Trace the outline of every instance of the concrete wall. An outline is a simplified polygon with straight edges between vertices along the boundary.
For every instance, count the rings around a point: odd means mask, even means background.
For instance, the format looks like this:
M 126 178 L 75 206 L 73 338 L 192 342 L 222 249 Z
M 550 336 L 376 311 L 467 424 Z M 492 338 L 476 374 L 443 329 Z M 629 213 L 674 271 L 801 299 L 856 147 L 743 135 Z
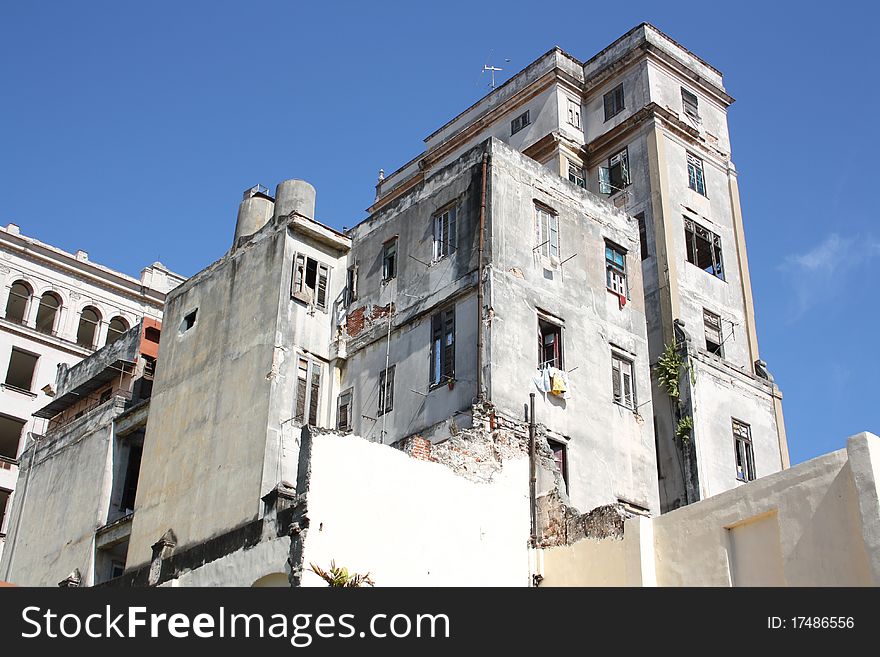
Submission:
M 831 453 L 652 519 L 627 519 L 623 541 L 586 539 L 572 546 L 545 549 L 543 559 L 545 585 L 600 584 L 607 582 L 668 586 L 880 586 L 880 505 L 878 501 L 878 475 L 880 471 L 880 437 L 864 433 L 849 438 L 846 449 Z

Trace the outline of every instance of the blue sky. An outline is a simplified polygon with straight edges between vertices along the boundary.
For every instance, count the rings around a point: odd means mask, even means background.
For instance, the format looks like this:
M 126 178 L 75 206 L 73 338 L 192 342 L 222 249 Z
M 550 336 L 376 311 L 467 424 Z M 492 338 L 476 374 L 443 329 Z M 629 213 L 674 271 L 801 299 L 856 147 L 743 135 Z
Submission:
M 824 9 L 804 8 L 806 3 L 679 3 L 557 3 L 552 16 L 546 3 L 248 2 L 35 2 L 4 2 L 0 18 L 0 223 L 17 222 L 24 233 L 69 250 L 85 249 L 93 260 L 133 275 L 155 259 L 189 276 L 228 250 L 241 191 L 258 182 L 272 187 L 285 178 L 306 178 L 318 189 L 317 218 L 337 228 L 356 224 L 372 200 L 377 170 L 392 171 L 421 151 L 423 138 L 487 92 L 480 71 L 491 51 L 501 82 L 555 45 L 584 60 L 641 21 L 648 20 L 724 72 L 726 89 L 737 99 L 729 114 L 734 160 L 739 172 L 761 351 L 785 393 L 785 414 L 793 463 L 844 446 L 846 436 L 865 429 L 880 433 L 878 325 L 880 321 L 880 234 L 873 188 L 879 184 L 875 27 L 879 12 L 867 3 L 836 2 Z

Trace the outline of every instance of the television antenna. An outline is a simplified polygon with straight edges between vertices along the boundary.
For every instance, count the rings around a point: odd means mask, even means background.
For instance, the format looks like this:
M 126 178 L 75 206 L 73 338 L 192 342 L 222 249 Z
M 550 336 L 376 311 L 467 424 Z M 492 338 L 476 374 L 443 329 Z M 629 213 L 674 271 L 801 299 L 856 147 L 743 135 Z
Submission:
M 491 65 L 491 60 L 492 52 L 491 50 L 484 65 L 480 75 L 482 76 L 484 73 L 489 72 L 491 75 L 491 81 L 487 84 L 490 88 L 494 90 L 496 88 L 495 73 L 505 69 Z M 504 62 L 511 62 L 510 58 L 506 58 Z

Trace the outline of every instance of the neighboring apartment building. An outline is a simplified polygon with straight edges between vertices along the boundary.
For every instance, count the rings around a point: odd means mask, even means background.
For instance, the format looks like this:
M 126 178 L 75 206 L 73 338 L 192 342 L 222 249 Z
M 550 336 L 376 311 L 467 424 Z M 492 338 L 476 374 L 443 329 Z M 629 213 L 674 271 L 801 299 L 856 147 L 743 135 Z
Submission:
M 0 554 L 8 530 L 10 510 L 18 473 L 18 459 L 29 433 L 43 434 L 46 420 L 32 418 L 33 413 L 52 400 L 58 367 L 74 365 L 100 347 L 117 339 L 143 317 L 161 318 L 165 294 L 185 279 L 156 263 L 144 269 L 139 280 L 92 262 L 83 250 L 72 254 L 21 234 L 18 225 L 10 224 L 0 230 L 0 357 L 0 432 Z

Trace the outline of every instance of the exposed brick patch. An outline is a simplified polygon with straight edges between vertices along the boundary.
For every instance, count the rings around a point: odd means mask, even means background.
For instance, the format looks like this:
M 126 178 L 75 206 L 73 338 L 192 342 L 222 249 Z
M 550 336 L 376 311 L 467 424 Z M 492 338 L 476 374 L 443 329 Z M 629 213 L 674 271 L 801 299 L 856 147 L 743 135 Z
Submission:
M 387 317 L 392 314 L 394 309 L 392 303 L 390 303 L 385 306 L 372 306 L 370 315 L 371 319 L 377 319 Z
M 539 534 L 537 543 L 539 547 L 548 547 L 560 545 L 569 545 L 585 538 L 601 539 L 610 538 L 619 539 L 623 537 L 624 521 L 628 516 L 620 504 L 613 504 L 598 507 L 587 513 L 581 514 L 575 509 L 564 503 L 557 490 L 537 500 Z
M 346 329 L 349 336 L 354 337 L 364 330 L 366 307 L 361 307 L 347 313 L 346 320 Z
M 427 461 L 433 461 L 432 454 L 432 445 L 430 441 L 419 435 L 415 435 L 402 439 L 396 446 L 402 451 L 414 458 Z

